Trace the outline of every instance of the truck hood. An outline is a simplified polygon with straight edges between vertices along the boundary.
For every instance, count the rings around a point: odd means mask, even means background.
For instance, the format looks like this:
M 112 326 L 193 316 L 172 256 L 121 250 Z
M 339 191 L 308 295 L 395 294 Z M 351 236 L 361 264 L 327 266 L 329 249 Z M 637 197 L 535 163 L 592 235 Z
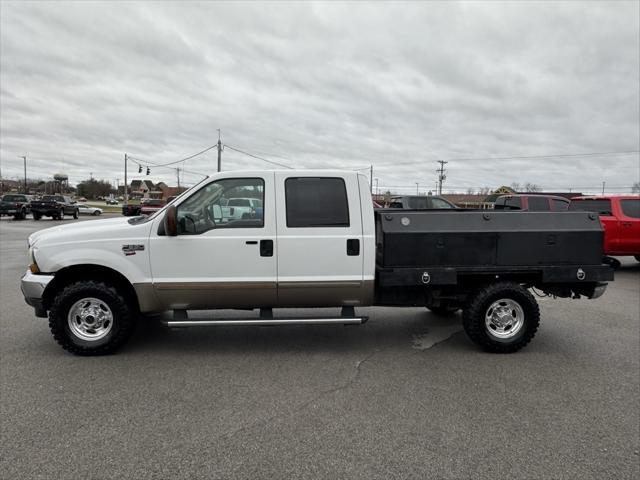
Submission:
M 29 236 L 28 241 L 29 246 L 40 245 L 52 243 L 71 243 L 92 240 L 102 240 L 112 238 L 140 237 L 140 227 L 150 228 L 150 222 L 146 222 L 142 224 L 132 225 L 128 223 L 129 218 L 125 217 L 119 217 L 116 218 L 84 221 L 65 225 L 60 225 L 45 229 L 35 232 Z

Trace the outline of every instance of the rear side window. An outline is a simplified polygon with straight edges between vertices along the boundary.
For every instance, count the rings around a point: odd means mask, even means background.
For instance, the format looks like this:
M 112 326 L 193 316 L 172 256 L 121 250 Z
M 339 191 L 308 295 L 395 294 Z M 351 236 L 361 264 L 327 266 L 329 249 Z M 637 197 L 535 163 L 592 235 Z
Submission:
M 495 204 L 493 208 L 499 209 L 516 210 L 520 210 L 522 207 L 522 202 L 520 197 L 504 197 L 498 199 Z
M 598 199 L 596 200 L 575 200 L 571 201 L 569 208 L 570 211 L 586 211 L 595 212 L 601 215 L 612 215 L 611 202 L 609 199 Z
M 544 197 L 530 196 L 528 199 L 528 211 L 549 211 L 550 207 L 548 199 Z
M 622 213 L 626 216 L 634 218 L 640 218 L 640 199 L 625 199 L 621 200 Z
M 552 197 L 551 201 L 553 205 L 555 211 L 564 211 L 568 210 L 569 206 L 569 202 L 558 199 L 553 199 Z
M 346 187 L 343 178 L 292 177 L 285 180 L 286 213 L 287 227 L 293 228 L 304 227 L 346 227 L 350 226 Z

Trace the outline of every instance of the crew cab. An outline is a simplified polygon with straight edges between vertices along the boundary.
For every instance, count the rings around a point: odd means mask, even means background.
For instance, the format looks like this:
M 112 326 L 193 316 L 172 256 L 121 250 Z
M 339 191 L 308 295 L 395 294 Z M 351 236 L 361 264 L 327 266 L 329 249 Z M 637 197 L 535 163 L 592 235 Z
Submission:
M 76 220 L 79 216 L 79 212 L 76 204 L 68 197 L 61 195 L 43 195 L 40 199 L 32 200 L 30 206 L 34 220 L 40 220 L 41 217 L 46 216 L 51 217 L 55 220 L 62 220 L 65 215 L 72 215 Z
M 568 210 L 570 202 L 567 198 L 556 195 L 530 194 L 513 194 L 511 195 L 503 195 L 497 198 L 494 204 L 494 209 L 499 210 L 541 211 L 564 211 Z
M 597 213 L 604 229 L 604 254 L 610 256 L 634 256 L 640 263 L 640 195 L 621 195 L 619 196 L 584 196 L 573 198 L 569 207 L 569 211 L 588 211 Z M 606 260 L 617 268 L 620 264 L 619 260 L 610 258 Z
M 613 270 L 602 262 L 602 228 L 596 214 L 584 212 L 575 213 L 444 210 L 373 209 L 367 177 L 353 172 L 331 170 L 221 172 L 205 179 L 153 215 L 82 222 L 38 231 L 28 238 L 30 267 L 20 283 L 27 303 L 35 308 L 36 317 L 48 317 L 53 337 L 65 350 L 82 355 L 111 353 L 127 340 L 140 314 L 173 310 L 173 318 L 165 323 L 171 327 L 232 325 L 357 324 L 367 320 L 354 309 L 369 306 L 424 306 L 437 314 L 450 314 L 463 309 L 463 327 L 472 341 L 491 352 L 514 352 L 525 346 L 534 336 L 539 324 L 539 308 L 529 288 L 557 297 L 598 298 L 613 278 Z M 191 320 L 188 311 L 222 309 L 259 310 L 259 317 L 223 320 Z M 273 318 L 273 308 L 302 308 L 307 307 L 340 307 L 340 315 L 318 318 L 303 316 Z M 242 218 L 224 219 L 223 208 L 233 198 L 259 198 L 262 207 Z
M 0 217 L 5 216 L 13 216 L 17 220 L 24 220 L 30 211 L 30 205 L 28 197 L 26 195 L 14 194 L 6 194 L 0 198 Z

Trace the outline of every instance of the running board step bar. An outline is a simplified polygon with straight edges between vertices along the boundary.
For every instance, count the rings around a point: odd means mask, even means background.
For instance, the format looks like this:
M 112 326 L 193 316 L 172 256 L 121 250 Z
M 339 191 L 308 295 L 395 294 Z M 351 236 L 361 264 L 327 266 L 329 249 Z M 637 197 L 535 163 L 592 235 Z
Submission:
M 330 318 L 305 318 L 257 319 L 253 318 L 249 319 L 217 320 L 169 320 L 162 322 L 165 326 L 173 327 L 236 326 L 242 325 L 249 326 L 267 326 L 290 325 L 313 325 L 336 324 L 353 325 L 364 324 L 368 319 L 368 317 L 332 317 Z

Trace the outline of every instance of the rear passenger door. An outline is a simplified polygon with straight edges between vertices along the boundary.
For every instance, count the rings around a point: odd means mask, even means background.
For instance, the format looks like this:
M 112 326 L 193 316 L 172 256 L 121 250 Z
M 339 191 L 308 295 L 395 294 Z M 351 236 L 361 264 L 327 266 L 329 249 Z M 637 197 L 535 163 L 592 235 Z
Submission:
M 319 306 L 357 305 L 362 297 L 363 285 L 363 233 L 360 204 L 360 194 L 357 175 L 325 175 L 278 172 L 276 176 L 277 208 L 277 232 L 278 304 L 282 306 Z
M 629 255 L 640 255 L 640 198 L 636 199 L 620 199 L 620 208 L 621 212 L 620 219 L 620 251 Z

